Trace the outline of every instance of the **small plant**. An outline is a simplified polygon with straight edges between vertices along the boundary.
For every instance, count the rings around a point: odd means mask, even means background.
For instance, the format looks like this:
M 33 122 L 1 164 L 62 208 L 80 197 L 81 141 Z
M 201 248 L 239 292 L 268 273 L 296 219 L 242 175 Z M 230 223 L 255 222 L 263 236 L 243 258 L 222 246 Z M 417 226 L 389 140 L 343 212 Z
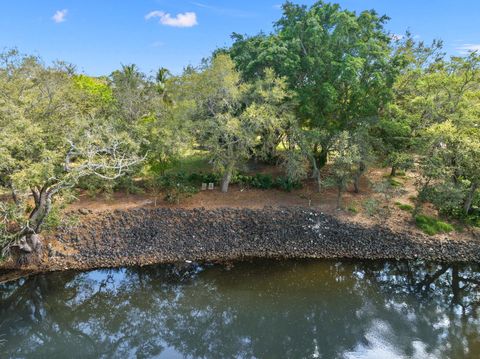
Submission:
M 347 211 L 352 212 L 350 213 L 357 214 L 358 212 L 358 211 L 357 207 L 352 204 L 351 204 L 347 207 Z
M 160 180 L 161 187 L 167 192 L 164 198 L 168 203 L 172 203 L 179 204 L 181 200 L 189 197 L 198 192 L 198 189 L 192 186 L 189 182 L 187 178 L 184 173 L 178 173 L 174 174 L 168 173 L 161 177 Z
M 247 188 L 251 186 L 252 180 L 252 176 L 245 175 L 240 173 L 234 176 L 231 181 L 232 184 L 238 184 L 242 187 L 240 188 Z
M 380 205 L 380 201 L 377 201 L 379 200 L 372 198 L 368 198 L 370 199 L 365 200 L 362 205 L 365 211 L 369 216 L 373 217 L 381 212 Z
M 273 186 L 274 182 L 272 176 L 268 174 L 261 174 L 259 173 L 254 176 L 253 176 L 251 181 L 251 185 L 253 188 L 264 189 L 271 189 Z
M 395 203 L 399 209 L 403 210 L 404 211 L 412 212 L 414 208 L 412 205 L 400 203 L 401 202 L 395 202 Z
M 434 235 L 440 233 L 448 233 L 453 231 L 454 227 L 450 224 L 439 220 L 435 218 L 424 215 L 416 215 L 415 218 L 416 225 L 424 232 L 429 235 Z

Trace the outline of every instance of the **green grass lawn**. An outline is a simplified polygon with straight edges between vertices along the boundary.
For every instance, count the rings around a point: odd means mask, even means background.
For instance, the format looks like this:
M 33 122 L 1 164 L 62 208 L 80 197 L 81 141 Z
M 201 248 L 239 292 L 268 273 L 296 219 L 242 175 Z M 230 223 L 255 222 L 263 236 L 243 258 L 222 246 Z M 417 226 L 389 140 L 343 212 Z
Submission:
M 450 224 L 439 220 L 435 218 L 424 215 L 418 215 L 415 217 L 416 225 L 424 232 L 430 235 L 434 235 L 440 233 L 448 233 L 453 231 L 454 227 Z
M 202 173 L 209 172 L 213 169 L 208 162 L 207 152 L 203 151 L 196 151 L 187 154 L 179 159 L 175 166 L 175 170 L 179 172 L 183 172 L 187 174 L 197 173 L 204 172 Z
M 404 204 L 399 202 L 395 202 L 395 206 L 396 204 L 398 208 L 402 210 L 410 212 L 412 211 L 414 207 L 408 204 Z

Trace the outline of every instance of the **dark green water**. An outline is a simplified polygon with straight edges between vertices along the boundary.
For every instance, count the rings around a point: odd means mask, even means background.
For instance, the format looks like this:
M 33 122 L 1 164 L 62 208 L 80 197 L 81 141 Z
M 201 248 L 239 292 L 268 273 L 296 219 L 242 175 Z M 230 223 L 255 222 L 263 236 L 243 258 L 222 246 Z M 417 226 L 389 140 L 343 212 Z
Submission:
M 232 267 L 218 266 L 156 266 L 139 269 L 102 270 L 80 273 L 71 272 L 40 275 L 0 286 L 0 331 L 1 335 L 0 358 L 246 358 L 453 358 L 480 358 L 480 267 L 476 265 L 445 265 L 415 262 L 262 261 L 236 264 Z

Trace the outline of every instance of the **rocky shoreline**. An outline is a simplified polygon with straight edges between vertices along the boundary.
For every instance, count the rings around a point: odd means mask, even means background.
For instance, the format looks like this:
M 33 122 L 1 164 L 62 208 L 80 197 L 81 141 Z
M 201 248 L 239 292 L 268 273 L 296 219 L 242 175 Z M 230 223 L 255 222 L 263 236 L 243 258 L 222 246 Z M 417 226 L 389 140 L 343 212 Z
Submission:
M 449 235 L 430 237 L 406 229 L 400 233 L 378 225 L 369 227 L 342 221 L 331 215 L 307 208 L 276 208 L 266 207 L 262 209 L 236 209 L 232 208 L 210 209 L 141 208 L 98 213 L 83 211 L 78 225 L 60 227 L 54 234 L 47 236 L 43 259 L 33 267 L 25 268 L 29 273 L 73 269 L 87 269 L 183 262 L 224 262 L 256 258 L 295 259 L 312 258 L 335 259 L 416 259 L 449 262 L 480 262 L 480 238 L 459 239 Z
M 407 231 L 399 233 L 380 226 L 366 227 L 357 224 L 342 222 L 333 216 L 306 208 L 269 208 L 260 209 L 193 209 L 143 208 L 128 210 L 121 210 L 100 214 L 84 214 L 79 225 L 61 228 L 50 238 L 43 266 L 45 270 L 76 269 L 169 263 L 184 261 L 229 261 L 253 258 L 336 258 L 367 259 L 418 259 L 442 261 L 480 261 L 480 239 L 462 240 L 445 235 L 441 237 L 430 237 Z M 49 243 L 58 243 L 54 247 Z

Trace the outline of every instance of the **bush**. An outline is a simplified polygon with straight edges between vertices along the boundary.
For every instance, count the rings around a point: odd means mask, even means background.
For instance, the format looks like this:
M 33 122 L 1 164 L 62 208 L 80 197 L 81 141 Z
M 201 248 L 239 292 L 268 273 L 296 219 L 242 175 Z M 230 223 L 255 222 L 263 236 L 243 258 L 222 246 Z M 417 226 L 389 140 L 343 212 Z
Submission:
M 200 185 L 202 183 L 213 183 L 217 184 L 220 183 L 221 177 L 219 174 L 209 173 L 205 173 L 199 172 L 201 173 L 194 173 L 190 174 L 187 178 L 187 181 L 192 184 Z
M 142 187 L 141 189 L 140 183 L 134 181 L 134 179 L 130 176 L 122 176 L 115 181 L 114 187 L 114 191 L 122 191 L 128 194 L 140 194 L 144 193 L 144 191 Z
M 82 189 L 86 191 L 88 196 L 92 198 L 98 197 L 102 194 L 111 195 L 113 192 L 114 183 L 112 181 L 108 181 L 100 178 L 96 176 L 89 176 L 87 177 L 81 178 L 76 188 Z
M 269 189 L 273 188 L 274 181 L 272 176 L 268 174 L 261 174 L 259 173 L 252 177 L 251 184 L 252 188 L 265 189 Z
M 467 225 L 476 227 L 480 227 L 480 208 L 474 207 L 471 210 L 469 214 L 465 214 L 465 213 L 462 207 L 460 207 L 445 213 L 442 210 L 441 213 L 446 215 L 450 218 L 453 218 L 458 220 Z
M 451 232 L 455 229 L 452 225 L 429 216 L 421 215 L 417 215 L 415 218 L 416 225 L 424 232 L 430 235 L 434 235 L 440 233 L 447 233 Z
M 174 203 L 179 204 L 181 200 L 189 197 L 198 192 L 198 189 L 192 186 L 188 180 L 188 177 L 183 173 L 169 173 L 164 175 L 160 179 L 160 183 L 161 187 L 166 191 L 165 200 L 170 203 Z
M 302 184 L 300 181 L 296 181 L 292 180 L 287 177 L 277 177 L 274 183 L 274 187 L 285 191 L 290 192 L 295 189 L 300 189 L 302 188 Z
M 243 187 L 247 187 L 261 189 L 270 189 L 275 188 L 289 192 L 293 190 L 302 188 L 302 183 L 299 181 L 292 180 L 287 177 L 281 176 L 274 179 L 271 174 L 263 174 L 259 173 L 252 176 L 246 175 L 242 173 L 238 173 L 232 177 L 230 184 L 237 184 Z M 210 173 L 205 174 L 201 173 L 192 173 L 188 177 L 184 177 L 189 184 L 199 185 L 202 183 L 209 183 L 211 182 L 219 184 L 221 180 L 221 175 Z

